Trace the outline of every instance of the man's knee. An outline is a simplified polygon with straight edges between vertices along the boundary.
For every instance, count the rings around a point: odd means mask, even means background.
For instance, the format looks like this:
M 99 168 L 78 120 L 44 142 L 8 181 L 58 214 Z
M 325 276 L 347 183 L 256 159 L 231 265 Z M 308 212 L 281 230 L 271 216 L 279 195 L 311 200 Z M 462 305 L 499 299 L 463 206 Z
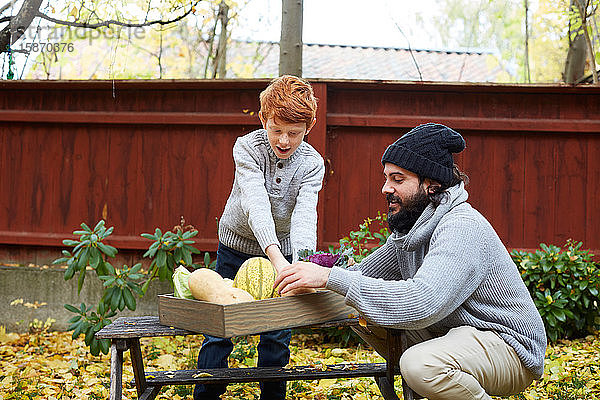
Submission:
M 432 355 L 418 349 L 419 346 L 413 346 L 404 351 L 400 359 L 400 370 L 402 378 L 415 392 L 422 394 L 427 394 L 427 388 L 431 382 L 444 373 L 444 368 Z

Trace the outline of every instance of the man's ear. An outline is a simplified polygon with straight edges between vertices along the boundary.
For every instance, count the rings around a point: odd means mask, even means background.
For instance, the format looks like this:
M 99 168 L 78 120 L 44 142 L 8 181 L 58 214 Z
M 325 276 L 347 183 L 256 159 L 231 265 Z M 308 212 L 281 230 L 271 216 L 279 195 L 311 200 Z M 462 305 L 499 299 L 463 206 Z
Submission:
M 436 193 L 439 189 L 441 186 L 439 183 L 435 182 L 434 182 L 428 186 L 427 189 L 427 193 L 431 195 Z
M 309 125 L 306 130 L 305 137 L 309 133 L 316 123 L 316 118 L 315 118 L 310 125 L 310 127 Z
M 438 189 L 441 185 L 439 183 L 428 178 L 424 178 L 426 179 L 423 181 L 424 187 L 425 185 L 425 190 L 428 195 L 434 194 L 436 190 L 437 187 Z

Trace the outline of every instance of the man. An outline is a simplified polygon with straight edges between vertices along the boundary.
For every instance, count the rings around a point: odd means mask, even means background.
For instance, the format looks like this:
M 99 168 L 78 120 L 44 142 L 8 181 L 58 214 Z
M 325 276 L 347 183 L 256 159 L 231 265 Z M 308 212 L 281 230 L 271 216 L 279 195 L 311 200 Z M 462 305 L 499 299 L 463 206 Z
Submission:
M 400 368 L 403 378 L 414 391 L 429 399 L 490 399 L 490 395 L 505 396 L 521 392 L 535 379 L 542 376 L 546 337 L 542 320 L 509 254 L 489 222 L 467 202 L 468 195 L 464 187 L 466 178 L 454 164 L 452 153 L 460 153 L 465 147 L 465 142 L 459 133 L 443 125 L 430 123 L 416 127 L 388 147 L 382 157 L 385 181 L 382 190 L 389 204 L 388 223 L 392 233 L 386 243 L 358 264 L 346 269 L 335 267 L 329 269 L 311 263 L 299 262 L 283 268 L 276 279 L 281 294 L 298 288 L 325 287 L 345 296 L 346 303 L 356 308 L 374 327 L 358 333 L 381 352 L 385 338 L 378 326 L 407 330 L 413 344 L 400 358 Z

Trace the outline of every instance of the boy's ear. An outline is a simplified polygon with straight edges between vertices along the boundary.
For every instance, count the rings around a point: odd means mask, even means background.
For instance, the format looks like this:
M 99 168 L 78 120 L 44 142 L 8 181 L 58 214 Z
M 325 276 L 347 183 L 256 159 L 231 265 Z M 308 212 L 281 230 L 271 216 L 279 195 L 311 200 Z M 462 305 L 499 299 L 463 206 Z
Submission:
M 307 127 L 306 131 L 305 136 L 308 135 L 308 134 L 314 126 L 316 122 L 316 118 L 315 118 L 310 125 L 310 126 Z
M 258 112 L 258 115 L 262 125 L 263 129 L 266 129 L 266 120 L 264 118 L 264 114 L 263 116 L 262 110 Z

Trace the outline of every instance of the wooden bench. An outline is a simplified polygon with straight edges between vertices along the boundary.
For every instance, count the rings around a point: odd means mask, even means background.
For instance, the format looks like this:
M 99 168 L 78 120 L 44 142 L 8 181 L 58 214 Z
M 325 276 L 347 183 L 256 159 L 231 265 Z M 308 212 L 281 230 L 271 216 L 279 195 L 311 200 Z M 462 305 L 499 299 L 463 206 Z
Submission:
M 386 363 L 373 363 L 329 365 L 325 367 L 297 366 L 289 368 L 267 367 L 181 370 L 145 372 L 142 353 L 139 339 L 143 337 L 178 336 L 193 335 L 198 333 L 160 324 L 157 316 L 145 317 L 121 317 L 95 334 L 97 339 L 111 339 L 110 400 L 122 400 L 123 351 L 129 350 L 131 358 L 135 385 L 139 400 L 154 399 L 164 385 L 182 385 L 268 381 L 310 380 L 332 378 L 374 377 L 385 400 L 399 400 L 393 388 L 394 376 L 399 374 L 398 367 L 399 358 L 406 346 L 406 338 L 404 331 L 387 329 L 389 358 Z M 357 325 L 357 319 L 345 319 L 311 326 L 311 328 L 322 328 Z M 403 383 L 403 400 L 414 400 L 414 392 Z

